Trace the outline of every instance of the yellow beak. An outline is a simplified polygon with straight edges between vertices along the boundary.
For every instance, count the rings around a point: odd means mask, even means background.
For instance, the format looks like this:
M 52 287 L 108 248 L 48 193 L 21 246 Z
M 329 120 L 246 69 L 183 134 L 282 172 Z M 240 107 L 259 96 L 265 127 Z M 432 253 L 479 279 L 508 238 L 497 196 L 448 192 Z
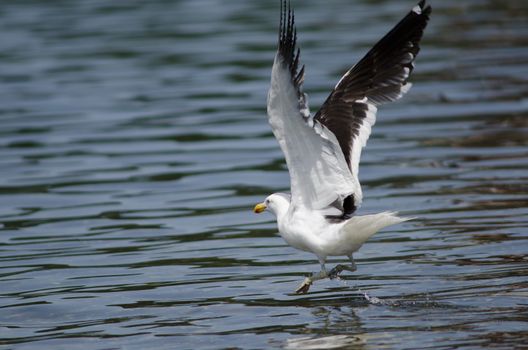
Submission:
M 256 213 L 261 213 L 267 209 L 266 205 L 264 203 L 260 203 L 256 205 L 253 210 L 255 214 Z

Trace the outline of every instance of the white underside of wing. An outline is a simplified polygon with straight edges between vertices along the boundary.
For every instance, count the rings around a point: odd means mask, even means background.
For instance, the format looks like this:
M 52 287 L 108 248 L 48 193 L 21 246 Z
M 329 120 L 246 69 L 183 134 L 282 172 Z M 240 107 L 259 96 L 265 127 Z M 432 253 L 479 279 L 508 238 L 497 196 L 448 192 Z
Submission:
M 376 121 L 376 117 L 377 107 L 370 103 L 368 103 L 366 98 L 358 102 L 365 103 L 368 109 L 366 118 L 363 120 L 359 130 L 359 134 L 352 139 L 351 150 L 350 166 L 353 175 L 354 185 L 357 190 L 354 194 L 355 205 L 358 206 L 362 203 L 362 192 L 358 177 L 360 160 L 361 156 L 362 148 L 365 147 L 371 133 L 371 130 Z
M 268 111 L 269 121 L 275 136 L 285 156 L 290 175 L 292 198 L 292 204 L 314 210 L 324 209 L 337 200 L 342 199 L 355 191 L 355 180 L 348 168 L 346 161 L 335 136 L 324 125 L 309 119 L 309 113 L 306 106 L 299 106 L 299 102 L 296 89 L 291 82 L 291 76 L 285 65 L 281 63 L 280 57 L 276 56 L 272 71 L 271 86 L 268 95 Z
M 358 135 L 353 138 L 351 146 L 350 168 L 353 175 L 354 187 L 356 190 L 354 193 L 355 206 L 359 206 L 362 201 L 362 192 L 359 180 L 359 166 L 362 150 L 366 145 L 371 133 L 371 129 L 375 125 L 377 110 L 376 104 L 373 103 L 366 97 L 361 100 L 357 100 L 353 102 L 365 104 L 368 109 L 366 114 L 366 118 L 363 119 L 359 131 Z M 412 86 L 411 82 L 401 86 L 399 93 L 394 99 L 395 100 L 401 98 Z M 408 75 L 408 72 L 404 72 L 406 79 Z

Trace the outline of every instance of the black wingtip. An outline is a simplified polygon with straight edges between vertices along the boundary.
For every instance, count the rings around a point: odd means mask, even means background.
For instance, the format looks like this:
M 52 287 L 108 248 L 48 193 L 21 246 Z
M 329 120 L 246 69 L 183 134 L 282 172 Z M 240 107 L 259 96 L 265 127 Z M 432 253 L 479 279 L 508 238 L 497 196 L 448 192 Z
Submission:
M 279 52 L 284 60 L 289 64 L 294 63 L 295 57 L 296 33 L 294 22 L 294 14 L 291 8 L 290 0 L 283 0 L 281 3 L 281 10 L 279 30 Z
M 302 84 L 304 70 L 302 67 L 299 71 L 300 55 L 300 50 L 296 48 L 297 40 L 297 32 L 295 26 L 295 16 L 289 0 L 281 0 L 280 7 L 281 13 L 279 27 L 279 37 L 278 52 L 284 62 L 287 66 L 291 74 L 292 81 L 299 89 Z
M 426 17 L 428 19 L 431 13 L 432 9 L 430 5 L 428 4 L 427 4 L 426 0 L 421 0 L 418 4 L 418 5 L 420 9 L 420 13 L 417 15 L 422 15 Z

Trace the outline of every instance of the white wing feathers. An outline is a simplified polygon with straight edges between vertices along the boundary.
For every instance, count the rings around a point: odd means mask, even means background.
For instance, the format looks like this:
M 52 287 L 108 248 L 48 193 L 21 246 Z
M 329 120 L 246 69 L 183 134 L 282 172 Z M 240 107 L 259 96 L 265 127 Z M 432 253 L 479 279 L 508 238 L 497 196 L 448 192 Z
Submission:
M 305 99 L 299 99 L 298 91 L 292 82 L 291 74 L 286 63 L 279 52 L 276 56 L 272 71 L 271 86 L 268 95 L 268 111 L 269 121 L 275 136 L 285 156 L 290 175 L 292 199 L 293 204 L 315 210 L 323 209 L 354 192 L 354 182 L 336 138 L 326 127 L 318 122 L 310 122 L 309 114 L 300 111 L 307 112 L 308 108 L 306 104 L 299 106 Z
M 354 66 L 342 77 L 316 115 L 311 118 L 302 85 L 304 78 L 304 66 L 299 69 L 300 52 L 296 47 L 296 33 L 293 13 L 284 0 L 282 6 L 279 37 L 279 47 L 274 62 L 268 99 L 268 111 L 269 121 L 286 159 L 290 175 L 292 198 L 292 204 L 315 210 L 323 210 L 331 207 L 339 210 L 340 215 L 331 217 L 338 219 L 349 218 L 362 201 L 362 192 L 358 177 L 358 172 L 361 150 L 365 146 L 376 120 L 377 105 L 396 100 L 409 90 L 411 85 L 407 80 L 414 67 L 413 62 L 419 51 L 419 44 L 432 9 L 422 0 Z

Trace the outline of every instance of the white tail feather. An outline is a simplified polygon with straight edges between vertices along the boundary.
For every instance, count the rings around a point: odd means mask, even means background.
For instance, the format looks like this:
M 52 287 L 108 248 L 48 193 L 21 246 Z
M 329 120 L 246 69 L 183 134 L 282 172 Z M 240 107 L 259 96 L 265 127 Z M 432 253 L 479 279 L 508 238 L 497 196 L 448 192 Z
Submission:
M 359 216 L 355 216 L 348 220 L 341 230 L 342 240 L 343 246 L 347 246 L 347 250 L 351 253 L 358 250 L 370 237 L 383 228 L 389 226 L 413 219 L 415 218 L 398 217 L 396 212 L 381 212 L 383 213 Z

